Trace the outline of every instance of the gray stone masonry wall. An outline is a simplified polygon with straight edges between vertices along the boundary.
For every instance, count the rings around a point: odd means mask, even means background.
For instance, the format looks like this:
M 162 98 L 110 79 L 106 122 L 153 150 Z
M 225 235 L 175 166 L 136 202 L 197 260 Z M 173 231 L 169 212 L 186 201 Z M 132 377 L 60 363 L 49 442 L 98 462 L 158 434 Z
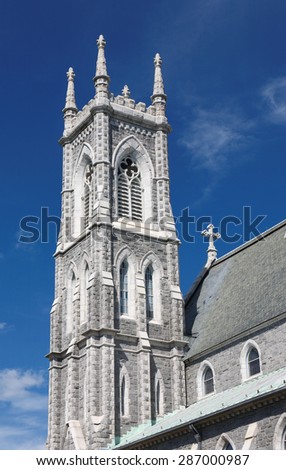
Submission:
M 286 323 L 285 319 L 263 329 L 259 332 L 251 335 L 249 334 L 242 339 L 233 342 L 223 348 L 219 348 L 207 355 L 201 356 L 192 363 L 188 361 L 186 365 L 187 399 L 187 404 L 189 405 L 197 401 L 197 379 L 200 366 L 204 360 L 208 360 L 213 367 L 215 376 L 215 390 L 217 393 L 240 384 L 242 380 L 240 358 L 243 346 L 249 340 L 253 340 L 257 345 L 261 353 L 261 366 L 263 375 L 281 368 L 285 363 L 285 345 Z
M 89 449 L 105 448 L 111 441 L 116 441 L 131 428 L 156 419 L 154 382 L 157 371 L 162 375 L 165 413 L 170 412 L 185 404 L 183 358 L 183 304 L 179 286 L 178 259 L 178 243 L 170 210 L 167 135 L 169 130 L 166 118 L 156 116 L 156 108 L 148 110 L 141 104 L 132 108 L 134 100 L 112 101 L 98 96 L 70 121 L 63 138 L 63 172 L 62 225 L 56 255 L 56 277 L 55 300 L 51 314 L 51 353 L 57 355 L 51 359 L 48 448 L 57 449 L 84 445 Z M 140 162 L 140 169 L 148 185 L 143 188 L 145 212 L 153 215 L 146 228 L 143 221 L 141 229 L 126 226 L 117 220 L 116 182 L 118 161 L 130 151 Z M 128 315 L 121 316 L 119 312 L 120 287 L 119 274 L 122 250 L 127 253 L 130 266 L 129 296 L 133 298 Z M 144 262 L 152 263 L 157 273 L 155 289 L 156 305 L 156 317 L 153 322 L 148 322 L 146 316 Z M 85 233 L 79 231 L 78 217 L 82 215 L 83 187 L 86 162 L 94 164 L 90 188 L 90 224 Z M 124 363 L 128 376 L 128 415 L 120 416 L 120 374 Z M 82 322 L 82 279 L 86 262 L 88 266 L 86 321 Z M 69 427 L 70 421 L 73 432 L 83 433 L 77 442 L 73 442 L 73 434 Z M 75 276 L 75 285 L 71 301 L 70 288 L 73 272 Z M 162 217 L 168 224 L 163 228 L 158 225 Z M 153 232 L 150 238 L 150 226 Z
M 280 417 L 286 410 L 286 404 L 284 400 L 271 405 L 231 418 L 226 419 L 221 422 L 203 427 L 199 423 L 195 423 L 196 428 L 200 433 L 202 440 L 202 450 L 216 450 L 220 438 L 223 434 L 233 442 L 235 450 L 241 450 L 245 442 L 245 437 L 249 426 L 257 422 L 257 435 L 253 439 L 251 445 L 251 450 L 259 449 L 260 450 L 273 450 L 273 442 L 277 424 Z M 170 449 L 192 449 L 192 445 L 195 444 L 193 433 L 190 433 L 168 440 L 163 443 L 159 443 L 149 448 L 159 450 Z

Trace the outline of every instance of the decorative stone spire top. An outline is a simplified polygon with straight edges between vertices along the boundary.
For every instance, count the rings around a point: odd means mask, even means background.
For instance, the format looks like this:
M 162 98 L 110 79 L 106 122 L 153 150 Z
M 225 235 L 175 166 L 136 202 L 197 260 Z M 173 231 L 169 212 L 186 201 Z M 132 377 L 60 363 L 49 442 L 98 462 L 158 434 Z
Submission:
M 207 230 L 202 231 L 201 234 L 204 236 L 209 238 L 209 246 L 207 251 L 208 255 L 208 259 L 206 264 L 205 266 L 206 268 L 210 268 L 210 267 L 217 258 L 217 250 L 215 247 L 214 242 L 215 240 L 220 238 L 221 237 L 220 233 L 214 233 L 214 225 L 210 223 L 207 227 Z
M 68 81 L 66 99 L 65 106 L 63 110 L 64 116 L 64 135 L 67 135 L 70 130 L 72 129 L 73 125 L 73 119 L 76 114 L 77 114 L 78 110 L 76 104 L 75 98 L 74 81 L 75 74 L 72 67 L 70 67 L 67 73 L 67 77 Z
M 166 102 L 167 97 L 165 93 L 164 88 L 161 65 L 162 67 L 162 60 L 159 54 L 160 53 L 156 53 L 154 60 L 155 70 L 153 93 L 153 94 L 151 98 L 153 106 L 154 104 L 158 115 L 163 115 L 165 114 L 165 110 Z
M 98 54 L 96 64 L 96 71 L 94 79 L 94 84 L 96 88 L 96 94 L 103 96 L 108 94 L 108 86 L 110 79 L 107 73 L 107 69 L 105 55 L 104 51 L 106 43 L 105 39 L 101 34 L 97 40 Z
M 74 81 L 75 74 L 73 69 L 74 68 L 70 67 L 66 75 L 67 75 L 68 83 L 67 90 L 65 107 L 63 111 L 65 114 L 67 110 L 72 110 L 76 113 L 78 110 L 76 104 L 75 98 Z
M 125 98 L 129 98 L 130 96 L 130 90 L 128 86 L 129 85 L 124 85 L 123 89 L 122 90 L 122 96 Z

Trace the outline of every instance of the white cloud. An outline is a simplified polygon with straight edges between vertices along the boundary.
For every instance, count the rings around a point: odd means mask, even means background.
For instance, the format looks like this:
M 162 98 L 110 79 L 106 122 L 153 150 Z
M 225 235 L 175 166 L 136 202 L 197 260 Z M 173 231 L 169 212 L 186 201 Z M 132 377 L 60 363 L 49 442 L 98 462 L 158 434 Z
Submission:
M 250 140 L 249 130 L 253 127 L 254 123 L 252 121 L 243 119 L 238 115 L 226 109 L 216 110 L 208 110 L 198 109 L 195 113 L 195 115 L 180 142 L 190 151 L 192 164 L 194 168 L 208 170 L 214 173 L 219 173 L 227 168 L 233 160 L 231 157 L 234 152 L 241 149 L 249 144 Z
M 277 123 L 286 123 L 286 77 L 281 77 L 279 78 L 273 79 L 264 86 L 261 91 L 263 97 L 268 107 L 268 114 L 265 116 Z
M 0 371 L 0 403 L 1 413 L 0 436 L 0 449 L 44 449 L 47 432 L 46 428 L 47 418 L 47 400 L 46 383 L 44 373 L 36 371 L 28 370 L 24 371 L 19 369 L 4 369 Z
M 46 406 L 46 397 L 33 389 L 40 387 L 44 384 L 44 380 L 43 373 L 30 371 L 22 371 L 15 369 L 5 369 L 0 371 L 0 401 L 9 403 L 11 407 L 23 410 L 36 411 L 43 410 Z
M 29 450 L 40 450 L 45 449 L 45 441 L 46 439 L 44 426 L 39 424 L 37 428 L 33 428 L 22 426 L 21 428 L 15 421 L 14 425 L 0 425 L 0 449 L 2 450 L 6 449 Z
M 8 325 L 4 322 L 0 322 L 0 330 L 2 330 L 6 328 L 7 326 Z

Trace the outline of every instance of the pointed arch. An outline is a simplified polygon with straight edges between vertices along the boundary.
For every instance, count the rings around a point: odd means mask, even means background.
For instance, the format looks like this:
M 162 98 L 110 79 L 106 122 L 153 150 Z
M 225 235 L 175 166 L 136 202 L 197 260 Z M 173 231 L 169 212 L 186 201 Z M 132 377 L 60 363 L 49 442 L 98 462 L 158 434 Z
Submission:
M 77 272 L 75 264 L 71 262 L 68 269 L 67 273 L 66 290 L 66 334 L 70 334 L 73 330 L 74 316 L 74 303 L 76 291 L 77 283 Z
M 112 167 L 116 167 L 118 159 L 131 153 L 136 152 L 137 158 L 140 162 L 144 163 L 148 163 L 150 173 L 153 179 L 155 175 L 154 168 L 148 153 L 144 146 L 136 136 L 130 135 L 121 140 L 116 147 L 113 153 L 112 160 Z
M 146 317 L 147 321 L 152 322 L 161 323 L 162 318 L 161 313 L 162 307 L 162 300 L 161 296 L 162 288 L 162 279 L 164 275 L 164 271 L 160 259 L 153 253 L 155 252 L 150 251 L 143 257 L 140 263 L 140 270 L 142 273 L 145 285 L 145 301 Z M 153 308 L 152 316 L 148 310 L 148 294 L 152 294 Z M 150 282 L 150 277 L 147 271 L 152 272 L 152 285 Z M 149 287 L 152 286 L 152 293 L 150 291 L 148 293 L 148 277 L 149 279 Z
M 145 283 L 146 311 L 147 320 L 153 320 L 154 316 L 154 278 L 153 273 L 154 275 L 154 270 L 152 264 L 149 264 L 145 271 Z
M 128 298 L 130 294 L 129 283 L 129 271 L 129 265 L 127 259 L 125 258 L 120 265 L 119 274 L 119 281 L 120 289 L 119 287 L 120 294 L 119 298 L 120 302 L 120 314 L 123 315 L 128 315 Z
M 207 360 L 203 361 L 199 368 L 197 376 L 197 390 L 198 398 L 200 399 L 210 395 L 211 394 L 215 392 L 215 376 L 214 369 L 211 363 Z
M 286 450 L 286 413 L 283 413 L 279 418 L 277 423 L 275 427 L 273 441 L 273 449 L 276 450 Z
M 74 201 L 73 233 L 76 238 L 88 225 L 91 214 L 91 202 L 92 188 L 91 184 L 92 180 L 93 170 L 94 155 L 90 145 L 86 143 L 84 143 L 78 157 L 74 168 L 73 179 Z
M 135 136 L 131 135 L 123 139 L 117 146 L 112 157 L 112 165 L 114 169 L 115 192 L 116 204 L 116 217 L 122 217 L 133 218 L 144 222 L 152 220 L 153 213 L 152 208 L 152 184 L 154 176 L 154 170 L 151 159 L 147 151 L 141 142 Z M 137 171 L 128 178 L 121 167 L 121 162 L 126 162 L 128 158 L 132 162 L 130 166 L 136 166 Z
M 81 324 L 87 321 L 88 317 L 88 286 L 90 274 L 90 264 L 89 259 L 86 253 L 85 252 L 82 258 L 80 272 L 80 324 Z
M 130 380 L 128 372 L 126 367 L 125 362 L 122 361 L 120 371 L 119 383 L 120 389 L 120 415 L 123 417 L 128 417 L 130 413 L 129 411 L 130 391 Z
M 164 414 L 164 391 L 165 391 L 163 379 L 160 370 L 156 371 L 154 387 L 155 389 L 155 410 L 156 416 L 163 416 Z
M 244 381 L 261 374 L 262 373 L 262 369 L 261 352 L 259 347 L 257 343 L 253 340 L 248 340 L 244 345 L 241 352 L 240 359 L 241 370 L 242 380 Z
M 119 251 L 115 257 L 115 264 L 117 276 L 117 294 L 119 308 L 118 311 L 119 316 L 127 316 L 135 319 L 136 311 L 136 285 L 135 281 L 136 271 L 136 258 L 133 252 L 128 248 L 130 247 L 125 246 Z
M 215 450 L 235 450 L 235 446 L 231 438 L 225 433 L 223 433 L 220 437 L 217 443 Z

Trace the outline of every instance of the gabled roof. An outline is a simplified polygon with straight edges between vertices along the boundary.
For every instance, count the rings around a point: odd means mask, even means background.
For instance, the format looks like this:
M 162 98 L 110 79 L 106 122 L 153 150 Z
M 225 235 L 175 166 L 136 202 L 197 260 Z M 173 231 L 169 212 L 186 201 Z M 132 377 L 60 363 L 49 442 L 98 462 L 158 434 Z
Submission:
M 211 267 L 190 290 L 185 299 L 186 309 L 186 334 L 191 335 L 190 344 L 190 349 L 186 357 L 187 359 L 202 353 L 252 329 L 257 327 L 286 313 L 286 241 L 285 237 L 286 219 L 284 221 L 216 261 Z
M 225 413 L 229 410 L 246 405 L 257 400 L 261 399 L 279 392 L 286 393 L 286 367 L 285 367 L 274 372 L 259 376 L 232 388 L 216 394 L 210 395 L 187 407 L 171 414 L 161 419 L 154 425 L 145 425 L 132 430 L 119 442 L 121 443 L 111 448 L 116 449 L 124 448 L 137 445 L 145 441 L 151 440 L 190 424 L 195 424 L 208 418 L 221 413 Z

